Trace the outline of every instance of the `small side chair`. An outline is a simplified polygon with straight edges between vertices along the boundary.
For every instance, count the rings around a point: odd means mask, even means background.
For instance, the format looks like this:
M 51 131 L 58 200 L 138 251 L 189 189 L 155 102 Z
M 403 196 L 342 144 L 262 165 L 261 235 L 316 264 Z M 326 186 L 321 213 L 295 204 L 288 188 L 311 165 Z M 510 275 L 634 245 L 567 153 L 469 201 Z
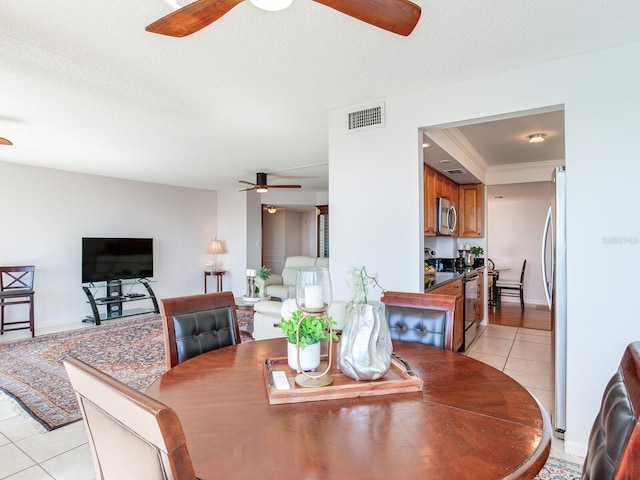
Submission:
M 237 320 L 235 299 L 231 291 L 224 292 L 160 299 L 160 312 L 163 317 L 163 327 L 167 370 L 193 357 L 212 350 L 241 343 L 240 331 Z
M 527 260 L 525 258 L 523 264 L 519 281 L 515 280 L 499 279 L 495 282 L 496 288 L 496 300 L 499 306 L 500 305 L 502 296 L 515 296 L 519 297 L 522 312 L 525 308 L 524 299 L 524 279 Z
M 35 266 L 0 266 L 0 335 L 7 331 L 30 329 L 32 338 L 35 334 L 34 321 L 34 297 L 35 293 L 33 289 Z M 25 304 L 29 305 L 29 318 L 26 320 L 5 321 L 5 307 L 18 305 Z M 19 327 L 14 325 L 24 325 Z

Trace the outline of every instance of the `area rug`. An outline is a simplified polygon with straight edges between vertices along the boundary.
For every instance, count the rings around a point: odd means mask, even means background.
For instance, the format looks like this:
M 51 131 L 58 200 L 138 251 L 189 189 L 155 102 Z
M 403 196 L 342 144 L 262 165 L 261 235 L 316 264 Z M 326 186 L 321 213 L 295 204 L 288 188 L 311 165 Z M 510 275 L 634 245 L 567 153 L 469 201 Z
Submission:
M 165 372 L 165 358 L 161 316 L 151 315 L 133 317 L 115 322 L 105 322 L 99 325 L 0 344 L 0 389 L 16 400 L 24 410 L 48 430 L 52 430 L 81 419 L 75 396 L 62 362 L 65 357 L 70 355 L 78 358 L 134 388 L 143 390 Z M 252 316 L 238 310 L 238 319 L 241 330 L 251 329 Z M 250 337 L 242 333 L 242 342 L 251 341 Z
M 534 480 L 579 480 L 581 476 L 582 464 L 569 460 L 553 456 L 549 456 L 547 461 Z

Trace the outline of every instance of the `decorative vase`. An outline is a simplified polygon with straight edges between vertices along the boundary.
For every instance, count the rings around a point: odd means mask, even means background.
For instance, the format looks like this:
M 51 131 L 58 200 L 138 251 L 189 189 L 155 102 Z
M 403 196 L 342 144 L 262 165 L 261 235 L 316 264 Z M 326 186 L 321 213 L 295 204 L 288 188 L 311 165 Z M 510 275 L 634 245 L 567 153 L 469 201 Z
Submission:
M 300 349 L 294 344 L 287 342 L 288 350 L 288 363 L 289 367 L 295 370 L 299 373 L 302 371 L 315 371 L 320 364 L 320 342 L 307 346 L 306 348 Z M 298 349 L 300 354 L 300 361 L 298 365 Z
M 338 364 L 344 374 L 356 380 L 375 380 L 384 376 L 390 367 L 392 350 L 393 350 L 388 324 L 386 318 L 384 304 L 377 302 L 366 303 L 348 303 L 347 308 L 345 325 L 342 332 Z

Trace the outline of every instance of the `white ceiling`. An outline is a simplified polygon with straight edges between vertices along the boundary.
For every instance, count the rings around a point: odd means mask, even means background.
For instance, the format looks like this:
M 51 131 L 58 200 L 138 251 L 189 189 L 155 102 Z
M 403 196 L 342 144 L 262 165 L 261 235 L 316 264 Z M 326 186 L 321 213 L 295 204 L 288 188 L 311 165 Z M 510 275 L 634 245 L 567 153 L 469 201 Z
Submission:
M 304 188 L 326 190 L 328 110 L 336 108 L 369 104 L 384 98 L 640 40 L 640 3 L 636 0 L 519 0 L 418 0 L 423 15 L 410 37 L 397 36 L 359 21 L 310 0 L 295 0 L 291 7 L 281 12 L 265 12 L 244 1 L 204 30 L 181 39 L 147 33 L 143 27 L 172 11 L 166 0 L 88 0 L 3 0 L 0 4 L 0 136 L 14 141 L 14 147 L 0 146 L 0 161 L 10 162 L 159 183 L 218 190 L 240 188 L 239 180 L 254 181 L 256 171 L 277 172 L 268 178 L 271 183 L 302 183 Z M 500 157 L 480 142 L 475 149 L 486 159 L 502 163 L 511 161 L 513 154 Z M 472 129 L 468 130 L 469 139 L 479 135 Z

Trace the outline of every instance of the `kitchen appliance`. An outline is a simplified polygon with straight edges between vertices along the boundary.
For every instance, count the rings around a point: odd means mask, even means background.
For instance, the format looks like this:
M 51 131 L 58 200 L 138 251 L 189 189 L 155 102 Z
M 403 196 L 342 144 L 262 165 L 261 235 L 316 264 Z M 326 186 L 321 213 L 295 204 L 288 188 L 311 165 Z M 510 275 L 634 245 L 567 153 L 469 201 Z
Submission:
M 552 351 L 555 376 L 555 399 L 553 425 L 555 435 L 563 439 L 566 427 L 566 379 L 567 295 L 566 260 L 566 209 L 565 205 L 566 189 L 566 176 L 565 167 L 556 167 L 552 175 L 552 181 L 553 189 L 551 202 L 544 227 L 542 243 L 542 274 L 545 294 L 551 313 L 552 336 L 553 344 Z
M 444 235 L 452 235 L 455 231 L 457 220 L 457 215 L 455 207 L 450 200 L 443 198 L 436 198 L 437 206 L 436 204 L 437 211 L 437 234 Z
M 476 337 L 477 333 L 476 311 L 478 298 L 478 285 L 479 277 L 477 271 L 473 270 L 469 272 L 465 272 L 463 281 L 464 287 L 464 349 L 466 352 Z

